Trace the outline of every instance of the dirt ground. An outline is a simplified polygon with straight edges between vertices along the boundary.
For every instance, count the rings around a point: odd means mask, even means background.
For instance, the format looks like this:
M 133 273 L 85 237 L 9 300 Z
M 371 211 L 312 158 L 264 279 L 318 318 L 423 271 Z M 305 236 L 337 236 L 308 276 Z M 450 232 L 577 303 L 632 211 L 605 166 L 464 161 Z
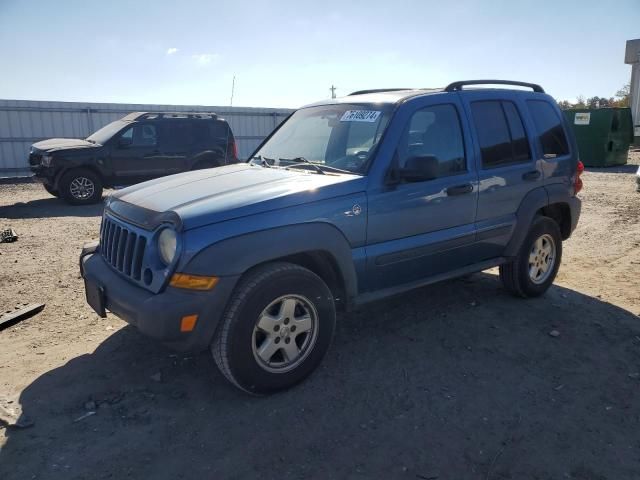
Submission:
M 0 185 L 0 228 L 14 227 L 20 238 L 15 244 L 0 244 L 0 312 L 26 303 L 46 302 L 44 312 L 0 332 L 0 407 L 9 412 L 21 409 L 34 425 L 24 429 L 0 425 L 0 479 L 165 479 L 318 478 L 483 479 L 556 479 L 611 480 L 640 479 L 640 193 L 635 193 L 634 166 L 586 171 L 583 212 L 577 231 L 565 244 L 563 263 L 555 286 L 541 299 L 522 300 L 509 297 L 500 287 L 495 270 L 421 289 L 340 317 L 334 343 L 322 366 L 308 381 L 287 392 L 264 398 L 252 398 L 227 385 L 209 355 L 178 356 L 112 316 L 100 320 L 86 304 L 77 265 L 81 244 L 97 237 L 102 207 L 68 207 L 34 184 Z M 633 154 L 631 164 L 640 164 L 640 154 Z

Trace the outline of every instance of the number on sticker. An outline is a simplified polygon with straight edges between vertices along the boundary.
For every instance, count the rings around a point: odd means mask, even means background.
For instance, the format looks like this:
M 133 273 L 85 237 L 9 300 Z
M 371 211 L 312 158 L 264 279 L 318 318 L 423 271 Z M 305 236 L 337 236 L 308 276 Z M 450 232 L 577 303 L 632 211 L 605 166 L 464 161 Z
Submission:
M 345 122 L 374 122 L 377 120 L 381 113 L 380 111 L 356 110 L 347 110 L 343 115 L 340 121 Z

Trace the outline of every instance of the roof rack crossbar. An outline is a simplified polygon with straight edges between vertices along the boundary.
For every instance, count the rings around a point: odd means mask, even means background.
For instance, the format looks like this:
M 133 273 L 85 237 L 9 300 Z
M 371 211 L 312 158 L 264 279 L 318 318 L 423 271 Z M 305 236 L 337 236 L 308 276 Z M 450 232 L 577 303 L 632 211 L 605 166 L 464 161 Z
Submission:
M 531 83 L 517 81 L 501 80 L 468 80 L 466 81 L 460 81 L 454 82 L 448 85 L 445 89 L 446 92 L 460 91 L 463 90 L 463 87 L 469 85 L 509 85 L 525 87 L 530 88 L 535 92 L 541 93 L 545 93 L 544 89 L 540 85 Z
M 152 117 L 161 119 L 182 118 L 212 118 L 214 119 L 218 117 L 217 113 L 211 112 L 195 112 L 191 111 L 183 112 L 168 112 L 152 111 L 150 112 L 137 112 L 127 115 L 132 119 L 144 119 Z
M 350 93 L 348 96 L 377 93 L 390 92 L 398 91 L 411 90 L 413 90 L 409 88 L 382 88 L 378 89 L 361 90 Z

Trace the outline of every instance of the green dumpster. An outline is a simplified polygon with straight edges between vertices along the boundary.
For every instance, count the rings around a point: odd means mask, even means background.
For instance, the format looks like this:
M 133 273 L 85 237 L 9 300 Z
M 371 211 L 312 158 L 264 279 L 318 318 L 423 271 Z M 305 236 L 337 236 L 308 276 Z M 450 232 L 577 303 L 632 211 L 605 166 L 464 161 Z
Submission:
M 629 145 L 633 142 L 633 126 L 630 108 L 600 108 L 598 109 L 571 109 L 563 111 L 566 117 L 574 131 L 578 146 L 580 157 L 585 166 L 602 167 L 627 164 Z

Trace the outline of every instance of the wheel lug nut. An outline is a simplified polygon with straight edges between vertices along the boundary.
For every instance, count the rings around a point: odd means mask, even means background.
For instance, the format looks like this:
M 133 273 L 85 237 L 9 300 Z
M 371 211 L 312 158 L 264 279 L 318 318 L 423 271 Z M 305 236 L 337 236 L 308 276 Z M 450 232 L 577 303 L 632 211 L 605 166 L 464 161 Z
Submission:
M 276 331 L 276 332 L 280 330 L 280 326 L 279 325 L 275 325 L 274 327 L 274 331 Z
M 295 324 L 294 326 L 293 324 L 290 329 L 291 332 L 295 332 L 296 328 Z
M 276 337 L 275 342 L 276 344 L 280 343 L 280 339 L 281 341 L 280 337 Z
M 285 318 L 284 320 L 284 324 L 287 325 L 290 321 L 290 319 L 289 318 Z
M 290 343 L 290 338 L 288 337 L 285 338 L 285 343 L 288 344 Z

